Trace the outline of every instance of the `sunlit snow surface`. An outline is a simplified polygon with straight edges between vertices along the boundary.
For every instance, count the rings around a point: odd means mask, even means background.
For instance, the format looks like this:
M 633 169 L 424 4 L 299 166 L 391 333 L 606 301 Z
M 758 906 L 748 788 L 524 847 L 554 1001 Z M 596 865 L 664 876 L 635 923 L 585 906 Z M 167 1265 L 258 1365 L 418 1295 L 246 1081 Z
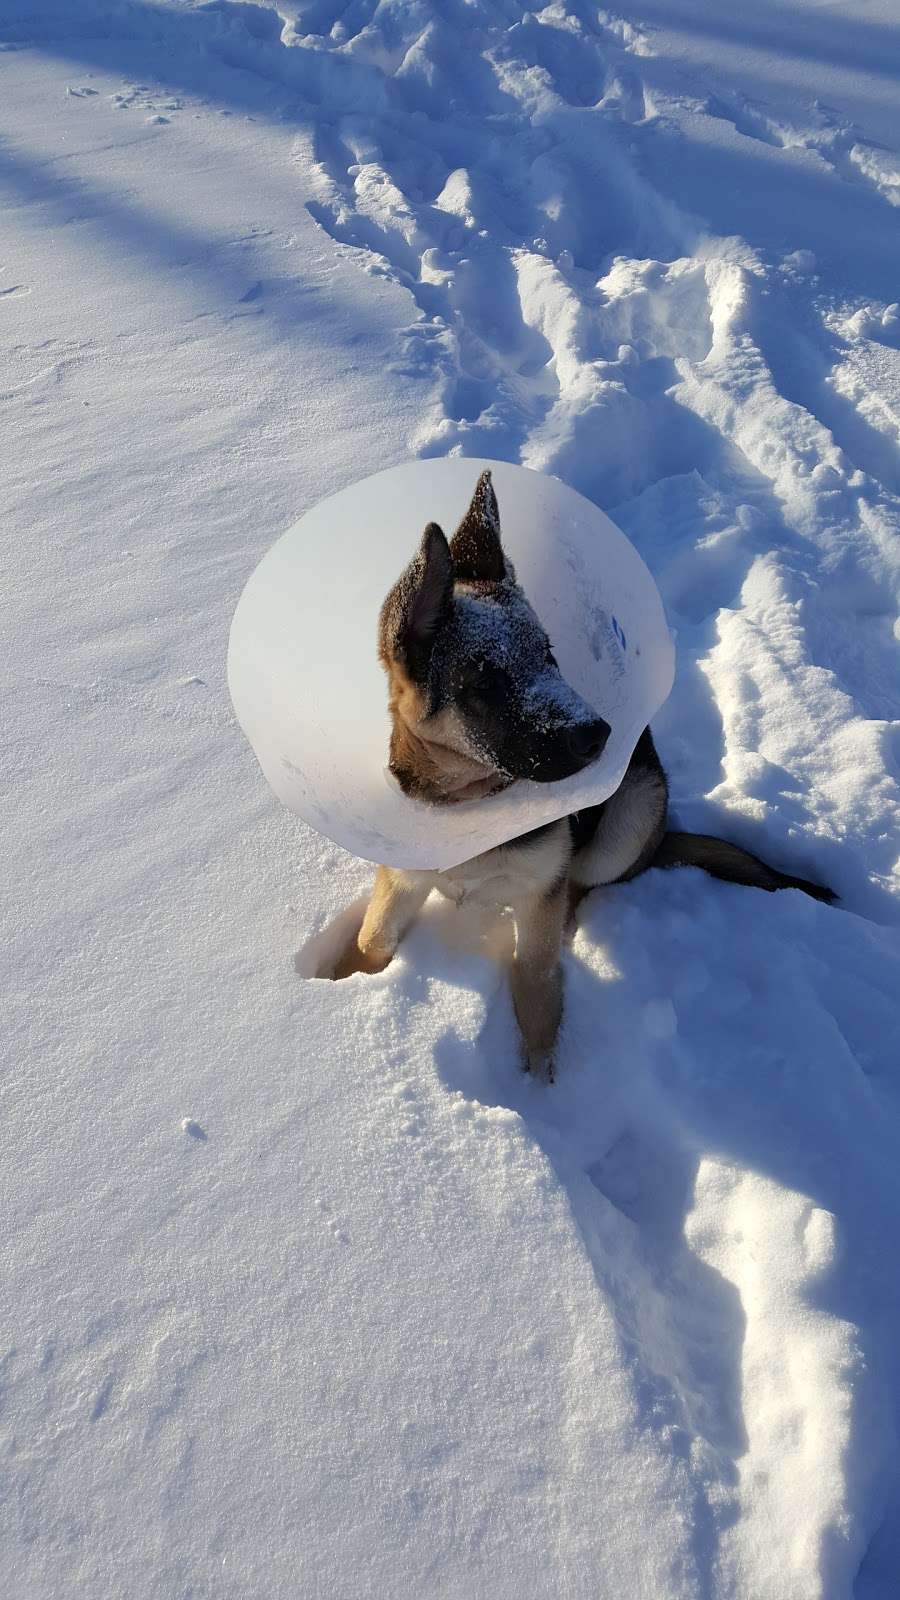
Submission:
M 0 1592 L 31 1600 L 196 1597 L 641 1600 L 889 1600 L 900 1572 L 898 1177 L 898 414 L 900 410 L 899 33 L 893 5 L 647 0 L 624 13 L 505 0 L 258 4 L 0 0 L 0 399 L 3 407 L 4 1077 Z M 323 496 L 394 461 L 455 450 L 550 470 L 593 498 L 629 533 L 659 581 L 678 640 L 677 687 L 655 727 L 681 824 L 727 835 L 840 891 L 841 908 L 715 884 L 692 871 L 658 874 L 590 897 L 566 962 L 566 1026 L 553 1090 L 522 1080 L 496 937 L 451 908 L 432 907 L 384 976 L 334 986 L 302 977 L 352 924 L 369 871 L 277 809 L 229 712 L 224 672 L 227 625 L 246 576 L 281 531 Z

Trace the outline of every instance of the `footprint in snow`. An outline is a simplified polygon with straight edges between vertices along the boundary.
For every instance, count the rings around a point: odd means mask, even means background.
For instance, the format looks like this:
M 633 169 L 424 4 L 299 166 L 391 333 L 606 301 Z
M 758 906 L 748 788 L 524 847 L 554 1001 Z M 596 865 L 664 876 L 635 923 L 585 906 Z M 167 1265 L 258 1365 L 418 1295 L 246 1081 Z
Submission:
M 316 1200 L 315 1206 L 321 1220 L 337 1244 L 349 1244 L 349 1237 L 333 1214 L 330 1203 L 322 1198 Z
M 782 131 L 770 117 L 737 95 L 729 105 L 721 96 L 708 96 L 706 104 L 707 114 L 715 119 L 730 122 L 738 134 L 776 148 L 784 148 L 788 141 Z

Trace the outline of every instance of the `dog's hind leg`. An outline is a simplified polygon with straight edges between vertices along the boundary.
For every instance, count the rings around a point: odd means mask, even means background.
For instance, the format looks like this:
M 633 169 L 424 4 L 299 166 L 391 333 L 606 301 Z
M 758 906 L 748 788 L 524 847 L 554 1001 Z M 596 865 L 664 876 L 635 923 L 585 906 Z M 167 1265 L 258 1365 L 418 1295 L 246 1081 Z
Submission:
M 425 872 L 411 873 L 392 868 L 378 867 L 373 892 L 358 937 L 349 945 L 335 968 L 334 979 L 342 979 L 359 972 L 373 974 L 384 970 L 392 958 L 400 941 L 427 897 L 433 882 L 433 875 Z
M 553 1081 L 553 1054 L 562 1012 L 562 979 L 560 951 L 568 910 L 568 881 L 564 878 L 547 893 L 518 902 L 512 907 L 516 926 L 515 955 L 511 971 L 511 986 L 514 1006 L 522 1036 L 525 1069 Z

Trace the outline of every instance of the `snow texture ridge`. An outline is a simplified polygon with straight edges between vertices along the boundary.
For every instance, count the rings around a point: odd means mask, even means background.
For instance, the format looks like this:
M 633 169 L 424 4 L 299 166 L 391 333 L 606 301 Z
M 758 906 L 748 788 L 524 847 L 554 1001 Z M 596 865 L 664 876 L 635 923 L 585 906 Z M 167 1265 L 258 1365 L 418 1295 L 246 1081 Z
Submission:
M 0 0 L 0 313 L 5 434 L 5 762 L 3 1214 L 6 1220 L 0 1588 L 18 1598 L 378 1596 L 691 1600 L 889 1600 L 900 1568 L 897 997 L 900 804 L 900 353 L 896 16 L 885 0 L 850 6 L 766 0 L 740 13 L 707 0 L 643 0 L 614 13 L 574 0 L 531 9 L 517 0 Z M 385 974 L 336 986 L 311 980 L 359 919 L 368 870 L 272 806 L 228 712 L 223 659 L 232 606 L 257 558 L 304 509 L 349 481 L 400 459 L 454 452 L 518 462 L 563 477 L 624 526 L 657 578 L 679 640 L 677 687 L 655 726 L 681 826 L 726 835 L 780 865 L 833 884 L 840 908 L 659 872 L 588 897 L 565 959 L 566 1020 L 553 1092 L 521 1079 L 499 931 L 454 908 L 430 905 Z

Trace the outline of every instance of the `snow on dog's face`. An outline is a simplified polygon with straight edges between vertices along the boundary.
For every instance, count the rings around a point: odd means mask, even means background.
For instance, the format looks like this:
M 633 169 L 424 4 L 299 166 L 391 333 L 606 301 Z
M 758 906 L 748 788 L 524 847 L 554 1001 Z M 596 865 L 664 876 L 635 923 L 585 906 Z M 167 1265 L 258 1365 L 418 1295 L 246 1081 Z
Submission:
M 554 782 L 580 771 L 602 753 L 610 728 L 562 677 L 551 650 L 550 641 L 516 581 L 514 569 L 502 550 L 498 508 L 489 470 L 479 478 L 470 507 L 449 544 L 437 523 L 427 525 L 417 554 L 387 596 L 380 617 L 379 656 L 387 672 L 392 726 L 389 767 L 405 792 L 417 798 L 442 803 L 482 797 L 524 777 L 538 782 Z

